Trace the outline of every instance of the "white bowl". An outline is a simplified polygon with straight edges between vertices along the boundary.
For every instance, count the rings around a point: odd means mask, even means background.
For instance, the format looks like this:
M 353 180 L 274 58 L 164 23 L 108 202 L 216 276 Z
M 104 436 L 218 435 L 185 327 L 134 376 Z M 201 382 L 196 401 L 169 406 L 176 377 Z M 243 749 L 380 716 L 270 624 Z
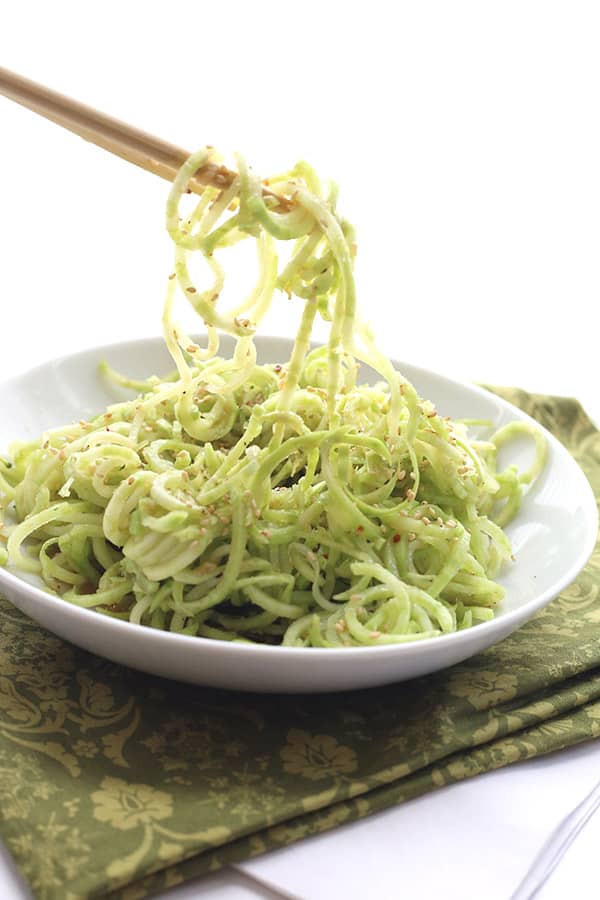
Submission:
M 222 688 L 267 692 L 324 692 L 376 686 L 417 677 L 455 664 L 498 642 L 526 622 L 577 576 L 592 552 L 599 526 L 596 505 L 589 483 L 574 460 L 554 436 L 547 434 L 549 451 L 546 469 L 526 498 L 521 511 L 507 529 L 517 558 L 498 579 L 506 589 L 506 597 L 493 620 L 472 628 L 412 644 L 336 649 L 288 648 L 230 643 L 169 633 L 124 622 L 70 604 L 45 592 L 41 583 L 18 572 L 0 569 L 0 590 L 22 611 L 58 636 L 103 657 L 140 670 L 173 679 Z M 44 429 L 91 416 L 115 400 L 115 391 L 98 378 L 97 363 L 103 358 L 120 371 L 135 377 L 164 373 L 173 366 L 161 338 L 100 347 L 54 361 L 0 386 L 0 447 L 6 449 L 12 439 L 36 439 Z M 476 386 L 462 384 L 414 366 L 396 363 L 424 398 L 431 399 L 440 413 L 454 417 L 490 419 L 496 427 L 516 419 L 529 420 L 522 411 Z M 257 338 L 260 361 L 276 362 L 288 359 L 292 342 L 286 339 Z M 525 441 L 503 451 L 507 459 L 523 465 L 532 451 Z

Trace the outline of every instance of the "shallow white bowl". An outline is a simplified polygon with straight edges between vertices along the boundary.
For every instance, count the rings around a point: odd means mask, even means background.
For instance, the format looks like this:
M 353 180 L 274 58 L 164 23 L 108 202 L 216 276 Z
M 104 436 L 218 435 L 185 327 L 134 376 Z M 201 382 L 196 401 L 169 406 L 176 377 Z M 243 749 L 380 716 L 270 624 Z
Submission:
M 517 561 L 498 578 L 508 593 L 494 620 L 460 632 L 405 645 L 366 648 L 322 649 L 286 648 L 229 643 L 168 633 L 120 621 L 70 604 L 45 592 L 39 580 L 26 578 L 18 572 L 0 569 L 0 590 L 26 614 L 57 635 L 96 654 L 137 669 L 173 679 L 222 688 L 267 692 L 318 692 L 370 687 L 413 678 L 458 663 L 508 636 L 557 595 L 577 576 L 592 552 L 598 529 L 597 507 L 587 480 L 570 455 L 552 435 L 548 434 L 549 452 L 547 467 L 524 501 L 522 510 L 508 528 Z M 97 376 L 97 363 L 104 358 L 118 370 L 138 378 L 169 371 L 173 366 L 161 339 L 150 339 L 96 348 L 49 363 L 0 386 L 0 446 L 4 451 L 14 439 L 34 439 L 46 428 L 89 417 L 117 399 L 115 390 Z M 488 392 L 409 365 L 397 364 L 423 397 L 431 399 L 440 413 L 454 417 L 490 419 L 496 428 L 515 419 L 529 420 L 524 413 Z M 257 342 L 261 362 L 278 362 L 289 358 L 290 340 L 260 337 Z M 525 441 L 505 450 L 505 460 L 525 464 L 532 450 Z M 223 350 L 231 348 L 224 340 Z

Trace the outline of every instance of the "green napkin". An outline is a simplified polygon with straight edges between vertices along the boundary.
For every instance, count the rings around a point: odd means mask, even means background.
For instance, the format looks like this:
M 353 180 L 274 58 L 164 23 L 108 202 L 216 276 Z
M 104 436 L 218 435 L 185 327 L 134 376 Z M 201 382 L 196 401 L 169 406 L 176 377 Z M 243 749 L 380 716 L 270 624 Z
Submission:
M 403 684 L 347 694 L 291 697 L 241 695 L 172 683 L 118 667 L 59 640 L 0 600 L 0 834 L 38 898 L 69 900 L 107 895 L 133 900 L 201 874 L 328 829 L 457 780 L 600 735 L 600 555 L 598 550 L 578 580 L 524 628 L 493 648 L 452 669 Z M 563 441 L 584 468 L 598 496 L 600 489 L 600 436 L 577 402 L 504 390 L 498 393 L 530 412 Z

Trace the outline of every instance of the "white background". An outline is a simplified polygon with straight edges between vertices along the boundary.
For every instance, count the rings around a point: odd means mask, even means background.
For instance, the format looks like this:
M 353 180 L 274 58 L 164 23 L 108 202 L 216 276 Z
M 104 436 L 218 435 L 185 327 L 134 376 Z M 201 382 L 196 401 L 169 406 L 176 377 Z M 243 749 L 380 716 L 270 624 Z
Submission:
M 239 148 L 262 174 L 282 170 L 302 156 L 341 185 L 341 209 L 358 225 L 358 274 L 361 303 L 389 354 L 463 378 L 522 386 L 549 392 L 574 393 L 594 403 L 597 333 L 591 322 L 600 296 L 600 119 L 598 112 L 600 69 L 598 5 L 592 2 L 471 2 L 409 3 L 361 2 L 109 3 L 19 3 L 4 7 L 0 29 L 1 63 L 190 149 L 210 142 L 229 154 Z M 157 332 L 165 276 L 170 270 L 170 247 L 162 227 L 165 184 L 16 107 L 2 101 L 0 186 L 3 214 L 0 219 L 2 324 L 16 339 L 2 345 L 15 368 L 32 363 L 32 357 Z M 289 310 L 284 302 L 266 326 L 272 332 L 289 331 Z
M 5 4 L 0 20 L 0 63 L 190 149 L 212 142 L 227 155 L 238 149 L 265 175 L 305 158 L 341 185 L 340 207 L 359 229 L 358 283 L 360 302 L 388 354 L 461 378 L 576 396 L 600 419 L 597 376 L 600 210 L 600 10 L 594 2 L 361 2 L 143 2 L 55 3 Z M 0 98 L 0 378 L 86 346 L 158 333 L 165 275 L 171 270 L 169 242 L 162 227 L 167 185 Z M 290 334 L 294 317 L 287 300 L 280 300 L 264 330 Z M 452 847 L 453 831 L 441 831 L 446 847 Z M 573 780 L 573 805 L 584 788 Z M 490 854 L 490 872 L 504 863 Z M 531 830 L 532 846 L 542 838 Z

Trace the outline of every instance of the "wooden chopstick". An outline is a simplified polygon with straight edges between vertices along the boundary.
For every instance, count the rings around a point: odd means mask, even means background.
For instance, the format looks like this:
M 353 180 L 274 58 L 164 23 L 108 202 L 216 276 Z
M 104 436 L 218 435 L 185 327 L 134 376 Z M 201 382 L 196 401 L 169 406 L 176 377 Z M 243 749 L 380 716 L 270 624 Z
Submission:
M 0 94 L 44 117 L 115 155 L 169 181 L 173 181 L 180 167 L 190 155 L 188 151 L 159 138 L 4 68 L 0 67 Z M 236 176 L 234 172 L 224 166 L 209 163 L 198 169 L 189 185 L 191 190 L 200 195 L 207 185 L 222 189 L 229 187 Z M 288 211 L 292 207 L 292 203 L 263 187 L 263 193 L 277 199 L 276 209 Z

